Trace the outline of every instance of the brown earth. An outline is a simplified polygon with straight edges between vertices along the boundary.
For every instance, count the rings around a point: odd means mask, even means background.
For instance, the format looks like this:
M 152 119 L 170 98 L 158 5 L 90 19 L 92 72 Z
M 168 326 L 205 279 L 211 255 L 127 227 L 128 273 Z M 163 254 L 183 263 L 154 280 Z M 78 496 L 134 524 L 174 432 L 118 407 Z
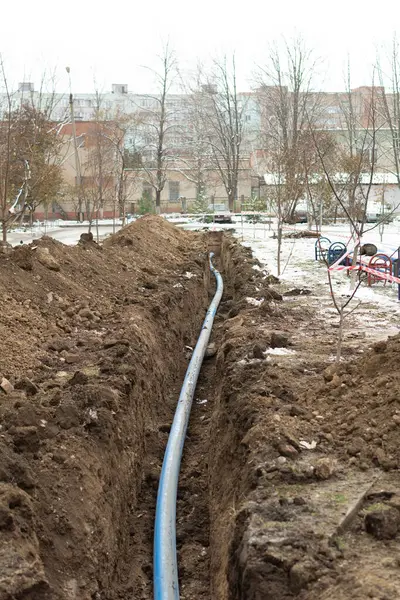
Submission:
M 181 383 L 214 286 L 207 267 L 207 237 L 185 232 L 156 217 L 144 217 L 100 245 L 89 240 L 71 249 L 48 238 L 0 256 L 0 426 L 0 600 L 132 599 L 149 600 L 152 596 L 152 533 L 156 492 L 163 454 Z M 336 333 L 318 316 L 308 295 L 287 296 L 285 286 L 255 270 L 250 251 L 225 234 L 218 262 L 226 287 L 212 336 L 218 353 L 206 360 L 196 392 L 180 480 L 177 523 L 181 600 L 280 600 L 294 598 L 301 600 L 395 599 L 400 597 L 400 500 L 398 429 L 400 422 L 398 359 L 400 348 L 399 336 L 368 349 L 349 335 L 343 346 L 344 363 L 336 370 L 329 361 Z
M 400 422 L 400 377 L 396 367 L 400 350 L 400 335 L 369 348 L 349 333 L 343 349 L 344 360 L 338 369 L 329 362 L 335 342 L 335 329 L 327 329 L 326 320 L 320 318 L 305 295 L 285 301 L 244 307 L 239 314 L 222 324 L 223 334 L 217 359 L 217 372 L 222 373 L 216 393 L 216 407 L 211 426 L 211 447 L 209 459 L 211 466 L 211 598 L 235 600 L 278 600 L 297 597 L 302 600 L 363 598 L 390 599 L 400 598 L 400 579 L 397 567 L 400 556 L 400 489 L 397 475 L 400 464 L 398 441 Z M 369 510 L 379 527 L 387 532 L 382 536 L 367 527 Z M 275 284 L 275 290 L 285 296 L 285 288 Z M 281 355 L 270 350 L 281 346 Z M 228 276 L 234 280 L 235 274 L 232 269 Z M 263 293 L 252 296 L 261 300 Z
M 208 302 L 208 272 L 204 273 L 206 243 L 203 236 L 184 233 L 160 219 L 144 218 L 100 247 L 93 243 L 68 248 L 47 237 L 30 246 L 17 248 L 10 256 L 0 255 L 0 332 L 2 343 L 0 374 L 15 387 L 1 396 L 0 479 L 0 542 L 0 598 L 127 598 L 125 584 L 134 596 L 148 578 L 137 561 L 130 562 L 133 574 L 128 581 L 122 567 L 132 539 L 131 512 L 139 510 L 138 497 L 142 480 L 152 476 L 148 447 L 162 448 L 167 435 L 158 426 L 172 418 L 165 391 L 181 379 L 186 361 L 185 345 L 193 345 Z

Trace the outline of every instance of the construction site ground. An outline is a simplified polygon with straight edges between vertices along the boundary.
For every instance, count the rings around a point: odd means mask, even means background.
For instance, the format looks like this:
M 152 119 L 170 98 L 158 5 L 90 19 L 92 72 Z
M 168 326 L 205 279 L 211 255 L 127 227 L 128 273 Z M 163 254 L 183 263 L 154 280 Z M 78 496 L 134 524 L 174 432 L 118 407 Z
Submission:
M 182 231 L 158 216 L 141 218 L 99 245 L 89 241 L 68 247 L 48 237 L 0 253 L 0 600 L 150 600 L 152 596 L 152 542 L 156 496 L 163 454 L 183 378 L 215 285 L 208 268 L 209 233 Z M 346 330 L 340 366 L 332 362 L 338 331 L 320 287 L 298 290 L 286 279 L 279 283 L 232 234 L 222 233 L 216 265 L 224 278 L 225 290 L 211 336 L 215 348 L 205 360 L 196 391 L 183 459 L 177 506 L 177 539 L 181 600 L 366 600 L 400 599 L 400 414 L 399 335 L 387 337 L 384 329 L 369 343 L 358 326 Z

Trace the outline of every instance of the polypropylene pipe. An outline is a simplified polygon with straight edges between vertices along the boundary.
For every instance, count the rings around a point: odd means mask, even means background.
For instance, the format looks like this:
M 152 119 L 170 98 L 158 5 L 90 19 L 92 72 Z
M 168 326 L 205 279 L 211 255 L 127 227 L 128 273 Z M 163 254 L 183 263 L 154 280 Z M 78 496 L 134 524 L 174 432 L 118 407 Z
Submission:
M 223 291 L 223 283 L 221 275 L 213 266 L 212 259 L 214 253 L 210 253 L 209 258 L 210 268 L 216 278 L 217 286 L 216 292 L 205 317 L 200 334 L 185 376 L 174 417 L 165 453 L 159 484 L 156 509 L 154 540 L 154 600 L 179 600 L 179 591 L 176 546 L 176 503 L 179 473 L 182 454 L 193 398 L 199 374 L 211 332 L 214 319 Z

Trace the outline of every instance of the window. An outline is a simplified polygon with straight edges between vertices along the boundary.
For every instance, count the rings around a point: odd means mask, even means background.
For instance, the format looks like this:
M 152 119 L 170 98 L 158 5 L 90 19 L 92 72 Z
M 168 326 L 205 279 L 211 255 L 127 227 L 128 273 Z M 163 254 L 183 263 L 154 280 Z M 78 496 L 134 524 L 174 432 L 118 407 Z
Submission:
M 247 114 L 245 116 L 245 121 L 247 122 L 251 121 L 251 115 Z
M 180 195 L 180 182 L 178 181 L 169 181 L 169 201 L 171 202 L 175 202 L 179 199 Z

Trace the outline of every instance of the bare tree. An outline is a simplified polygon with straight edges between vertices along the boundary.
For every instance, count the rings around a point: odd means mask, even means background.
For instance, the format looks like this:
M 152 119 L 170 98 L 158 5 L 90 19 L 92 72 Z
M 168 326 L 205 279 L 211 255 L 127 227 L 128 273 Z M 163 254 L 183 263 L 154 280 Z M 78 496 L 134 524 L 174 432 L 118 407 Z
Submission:
M 295 39 L 292 43 L 284 42 L 284 47 L 281 52 L 277 45 L 272 47 L 265 65 L 259 66 L 255 78 L 257 86 L 257 94 L 261 112 L 263 142 L 266 156 L 266 167 L 271 179 L 270 183 L 273 190 L 275 209 L 278 222 L 277 231 L 278 246 L 277 251 L 278 275 L 280 271 L 280 260 L 283 222 L 292 220 L 299 200 L 307 195 L 307 178 L 311 173 L 315 159 L 310 148 L 311 130 L 316 128 L 320 114 L 320 96 L 312 92 L 312 80 L 316 66 L 312 51 L 307 49 L 301 39 Z
M 388 59 L 385 63 L 378 59 L 378 71 L 382 91 L 381 104 L 381 109 L 386 122 L 386 135 L 380 147 L 386 159 L 385 170 L 395 176 L 398 185 L 400 188 L 400 54 L 399 43 L 395 34 L 393 38 L 391 52 Z M 385 84 L 389 85 L 386 92 Z M 400 204 L 393 208 L 396 210 Z
M 379 109 L 379 98 L 380 90 L 373 85 L 367 88 L 362 96 L 355 103 L 355 95 L 351 88 L 350 68 L 348 68 L 346 87 L 346 94 L 338 99 L 343 123 L 339 141 L 336 146 L 337 150 L 337 159 L 329 164 L 323 154 L 319 141 L 313 132 L 313 140 L 321 164 L 324 181 L 328 185 L 335 200 L 349 222 L 351 235 L 354 242 L 353 265 L 357 265 L 361 237 L 366 231 L 366 218 L 376 169 L 377 143 L 377 135 L 383 124 Z M 374 225 L 367 230 L 371 230 L 378 225 Z M 355 273 L 352 281 L 355 286 Z
M 210 130 L 206 116 L 207 114 L 202 84 L 204 77 L 202 67 L 198 66 L 193 80 L 186 78 L 182 83 L 184 94 L 182 115 L 188 126 L 182 129 L 182 144 L 174 167 L 185 179 L 193 184 L 196 190 L 194 207 L 199 208 L 201 212 L 205 211 L 212 195 L 216 184 L 215 172 L 213 160 L 213 153 L 209 142 Z
M 32 222 L 34 213 L 40 204 L 46 208 L 51 203 L 60 190 L 62 182 L 61 162 L 64 149 L 62 141 L 54 124 L 49 119 L 48 115 L 30 104 L 22 106 L 12 113 L 11 117 L 13 124 L 12 140 L 13 156 L 10 171 L 10 178 L 11 188 L 16 192 L 24 181 L 23 202 L 19 203 L 22 215 L 28 210 Z
M 3 242 L 7 242 L 7 232 L 10 222 L 14 220 L 12 209 L 10 202 L 10 170 L 12 150 L 12 129 L 13 125 L 12 116 L 12 93 L 9 86 L 4 63 L 3 58 L 0 54 L 0 64 L 2 83 L 5 91 L 2 109 L 2 120 L 0 132 L 0 197 L 1 213 L 2 235 Z
M 95 92 L 93 122 L 90 129 L 85 136 L 86 158 L 83 164 L 83 184 L 82 189 L 78 194 L 83 194 L 90 231 L 92 223 L 95 217 L 98 226 L 98 219 L 103 217 L 105 204 L 112 198 L 114 185 L 113 170 L 114 154 L 112 145 L 108 139 L 108 122 L 102 94 L 97 89 Z
M 244 114 L 246 106 L 246 99 L 239 94 L 237 88 L 237 78 L 235 56 L 234 55 L 229 62 L 226 56 L 221 60 L 215 60 L 210 74 L 203 77 L 198 98 L 200 102 L 202 123 L 206 126 L 208 142 L 211 148 L 213 168 L 218 172 L 227 194 L 229 209 L 233 212 L 237 197 L 239 177 L 242 157 L 241 153 L 244 129 Z
M 59 129 L 51 119 L 53 95 L 36 94 L 36 105 L 32 97 L 20 95 L 17 103 L 13 94 L 10 90 L 3 61 L 0 56 L 0 75 L 4 88 L 1 125 L 0 130 L 0 204 L 3 242 L 7 240 L 7 230 L 16 220 L 22 219 L 28 211 L 32 222 L 34 213 L 39 205 L 46 206 L 51 203 L 59 191 L 62 183 L 61 165 L 64 148 Z M 47 104 L 41 103 L 44 95 L 47 99 Z
M 160 57 L 161 67 L 159 71 L 152 71 L 155 77 L 158 93 L 145 95 L 146 106 L 141 107 L 144 137 L 141 148 L 143 157 L 142 170 L 145 182 L 155 191 L 155 205 L 157 214 L 161 213 L 161 194 L 166 184 L 168 167 L 176 159 L 172 140 L 179 127 L 174 117 L 177 108 L 169 94 L 172 85 L 177 75 L 177 63 L 175 54 L 168 44 L 164 48 L 163 53 Z

